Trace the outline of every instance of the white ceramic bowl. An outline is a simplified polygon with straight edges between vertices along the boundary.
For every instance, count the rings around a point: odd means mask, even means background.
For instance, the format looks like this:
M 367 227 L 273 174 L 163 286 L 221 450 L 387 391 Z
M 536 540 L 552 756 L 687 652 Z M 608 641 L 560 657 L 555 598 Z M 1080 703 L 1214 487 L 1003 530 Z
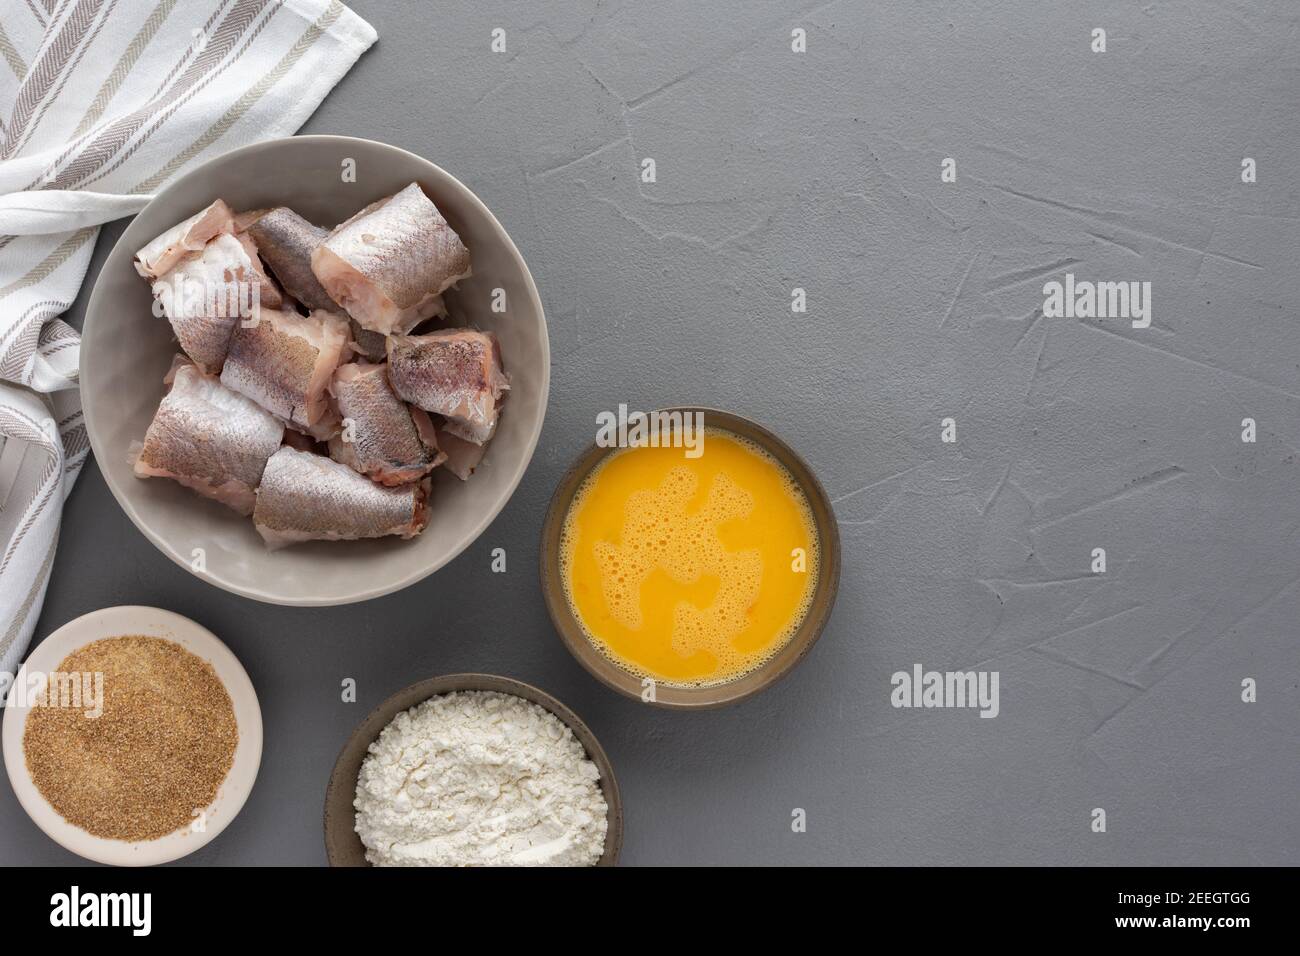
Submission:
M 215 838 L 235 818 L 252 790 L 260 765 L 263 737 L 261 710 L 250 678 L 234 655 L 214 634 L 189 619 L 169 611 L 151 607 L 123 606 L 91 612 L 62 626 L 37 646 L 24 665 L 25 673 L 52 673 L 69 654 L 93 641 L 115 636 L 146 635 L 173 641 L 211 664 L 232 699 L 239 735 L 232 766 L 212 805 L 205 810 L 205 828 L 199 833 L 188 827 L 155 840 L 136 843 L 95 837 L 63 819 L 38 790 L 28 773 L 23 748 L 23 737 L 29 710 L 25 707 L 5 706 L 2 733 L 4 763 L 12 786 L 24 810 L 47 835 L 74 854 L 99 863 L 128 866 L 157 865 L 189 855 Z
M 106 260 L 88 304 L 81 350 L 80 383 L 87 431 L 96 460 L 113 495 L 137 527 L 169 558 L 216 586 L 257 600 L 290 605 L 335 605 L 368 599 L 406 587 L 440 568 L 469 546 L 500 512 L 522 478 L 540 436 L 549 390 L 550 356 L 544 312 L 528 268 L 502 226 L 468 188 L 439 167 L 407 151 L 372 141 L 336 136 L 300 136 L 248 146 L 215 158 L 167 186 L 131 223 Z M 417 181 L 465 241 L 472 256 L 473 276 L 446 295 L 452 326 L 473 325 L 496 333 L 511 384 L 496 433 L 476 474 L 463 483 L 444 469 L 435 469 L 430 523 L 423 533 L 408 542 L 393 538 L 345 542 L 310 542 L 268 552 L 250 520 L 167 479 L 136 479 L 128 456 L 132 441 L 141 441 L 164 393 L 162 380 L 178 350 L 166 320 L 152 315 L 150 288 L 134 271 L 131 258 L 147 241 L 221 197 L 239 211 L 285 204 L 318 225 L 333 226 L 372 201 L 393 193 Z M 493 289 L 506 290 L 506 313 L 491 311 Z M 349 159 L 355 163 L 356 182 L 343 182 L 343 164 Z

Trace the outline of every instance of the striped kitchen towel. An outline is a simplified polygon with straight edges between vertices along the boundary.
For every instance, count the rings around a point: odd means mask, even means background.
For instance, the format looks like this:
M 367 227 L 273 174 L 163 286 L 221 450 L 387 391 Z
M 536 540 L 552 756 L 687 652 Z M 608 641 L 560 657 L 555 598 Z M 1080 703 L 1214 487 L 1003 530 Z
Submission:
M 0 547 L 0 671 L 13 671 L 25 651 L 42 603 L 59 531 L 59 511 L 88 451 L 77 393 L 79 335 L 59 317 L 76 297 L 85 276 L 100 224 L 138 212 L 164 182 L 207 159 L 241 145 L 294 133 L 377 36 L 371 26 L 336 0 L 0 0 L 0 210 Z

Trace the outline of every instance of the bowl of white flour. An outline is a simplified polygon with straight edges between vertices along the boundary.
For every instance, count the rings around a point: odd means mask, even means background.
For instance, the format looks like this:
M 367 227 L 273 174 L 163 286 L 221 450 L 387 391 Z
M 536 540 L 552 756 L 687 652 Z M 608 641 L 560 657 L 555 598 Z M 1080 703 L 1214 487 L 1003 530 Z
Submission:
M 587 726 L 564 704 L 535 687 L 508 678 L 482 674 L 458 674 L 424 680 L 393 695 L 375 709 L 353 733 L 339 755 L 327 789 L 324 820 L 327 857 L 331 866 L 562 866 L 615 865 L 622 842 L 623 816 L 618 787 L 607 755 Z

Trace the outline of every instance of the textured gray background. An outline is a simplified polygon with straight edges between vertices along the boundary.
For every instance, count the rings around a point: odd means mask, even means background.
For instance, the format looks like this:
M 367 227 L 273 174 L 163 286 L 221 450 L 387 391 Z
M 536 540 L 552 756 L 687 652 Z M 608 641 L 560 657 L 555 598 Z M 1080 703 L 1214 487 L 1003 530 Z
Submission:
M 628 805 L 625 863 L 1300 864 L 1299 496 L 1300 394 L 1298 123 L 1300 8 L 1291 2 L 739 3 L 353 1 L 382 37 L 303 129 L 383 139 L 425 155 L 465 180 L 504 221 L 530 264 L 549 312 L 554 360 L 552 402 L 537 456 L 511 504 L 478 543 L 435 577 L 392 597 L 339 609 L 299 610 L 258 605 L 208 588 L 156 552 L 121 514 L 91 463 L 72 495 L 39 635 L 105 604 L 152 603 L 191 616 L 223 636 L 248 668 L 264 705 L 267 744 L 258 788 L 233 827 L 187 863 L 323 863 L 320 802 L 337 747 L 370 707 L 395 689 L 432 674 L 479 669 L 532 681 L 574 706 L 609 749 Z M 813 655 L 784 683 L 744 705 L 701 715 L 656 712 L 603 689 L 570 658 L 548 625 L 535 577 L 542 508 L 567 463 L 593 437 L 595 413 L 623 401 L 639 407 L 698 402 L 731 408 L 768 423 L 807 456 L 835 498 L 845 544 L 843 584 L 833 621 Z M 891 709 L 889 674 L 918 662 L 936 670 L 974 666 L 1001 671 L 1001 716 Z M 1154 282 L 1154 326 L 1040 317 L 1042 282 L 1071 269 L 1081 278 Z M 29 822 L 0 783 L 0 862 L 74 862 Z M 1259 160 L 1259 184 L 1239 182 L 1242 156 Z M 957 418 L 959 443 L 940 444 L 939 419 Z M 1088 574 L 1089 552 L 1106 547 L 1110 572 Z M 1089 53 L 1091 27 L 1108 28 L 1109 52 Z M 508 549 L 509 574 L 489 573 L 489 551 Z M 339 703 L 340 679 L 358 679 L 359 703 Z M 507 29 L 509 53 L 487 52 L 492 27 Z M 791 316 L 793 286 L 808 289 L 809 314 Z M 790 53 L 791 27 L 808 29 L 808 54 Z M 1109 833 L 1090 833 L 1089 810 L 1107 808 Z M 940 185 L 940 160 L 957 159 L 959 183 Z M 1238 701 L 1245 676 L 1259 679 L 1259 703 Z M 658 183 L 637 182 L 644 156 L 657 159 Z M 1241 418 L 1259 420 L 1258 443 L 1240 442 Z M 790 832 L 791 808 L 807 809 L 807 833 Z M 102 235 L 91 278 L 120 228 Z

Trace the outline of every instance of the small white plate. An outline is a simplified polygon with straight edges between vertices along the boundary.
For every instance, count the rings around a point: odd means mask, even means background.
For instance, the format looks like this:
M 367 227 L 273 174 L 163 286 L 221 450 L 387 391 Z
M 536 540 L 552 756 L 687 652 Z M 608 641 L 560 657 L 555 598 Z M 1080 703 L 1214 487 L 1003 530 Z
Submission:
M 89 643 L 103 638 L 141 634 L 171 640 L 210 663 L 230 694 L 240 735 L 230 770 L 212 805 L 206 809 L 203 831 L 188 827 L 154 840 L 136 843 L 97 837 L 65 821 L 40 793 L 28 773 L 22 745 L 28 707 L 5 706 L 2 735 L 4 763 L 12 786 L 24 810 L 47 835 L 74 854 L 99 863 L 128 866 L 157 865 L 188 855 L 214 839 L 237 815 L 251 791 L 259 769 L 263 739 L 261 713 L 255 690 L 243 667 L 225 644 L 209 631 L 185 617 L 166 610 L 140 606 L 120 606 L 92 612 L 63 625 L 35 648 L 24 665 L 27 672 L 54 672 L 69 654 Z M 10 704 L 22 689 L 16 686 Z

